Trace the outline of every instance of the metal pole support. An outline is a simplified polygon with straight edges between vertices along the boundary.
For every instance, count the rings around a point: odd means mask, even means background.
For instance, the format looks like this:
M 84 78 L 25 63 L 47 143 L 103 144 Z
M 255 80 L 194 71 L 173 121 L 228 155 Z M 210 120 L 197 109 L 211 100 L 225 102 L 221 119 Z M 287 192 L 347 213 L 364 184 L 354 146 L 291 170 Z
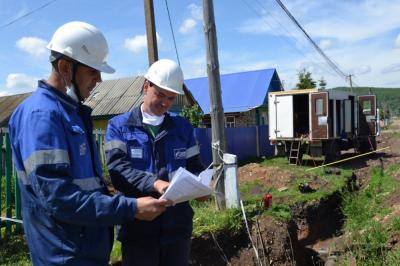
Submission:
M 224 170 L 225 180 L 224 178 L 225 193 L 226 207 L 229 208 L 239 208 L 240 204 L 240 196 L 238 186 L 238 181 L 237 160 L 237 156 L 233 154 L 225 153 L 223 154 L 224 166 Z

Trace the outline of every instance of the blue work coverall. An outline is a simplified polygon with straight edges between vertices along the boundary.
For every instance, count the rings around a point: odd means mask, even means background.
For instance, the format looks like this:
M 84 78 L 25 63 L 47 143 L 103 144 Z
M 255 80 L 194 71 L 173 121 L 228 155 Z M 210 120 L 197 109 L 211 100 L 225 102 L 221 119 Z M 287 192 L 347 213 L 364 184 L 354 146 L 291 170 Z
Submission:
M 25 232 L 33 265 L 80 265 L 91 266 L 108 265 L 113 240 L 112 225 L 122 223 L 134 219 L 136 208 L 136 199 L 119 196 L 110 197 L 102 177 L 101 167 L 96 146 L 92 134 L 91 111 L 89 107 L 76 103 L 69 97 L 60 92 L 43 81 L 39 81 L 37 90 L 21 104 L 17 108 L 10 119 L 9 128 L 15 166 L 17 171 L 22 200 L 22 213 Z
M 167 113 L 157 135 L 153 137 L 142 122 L 142 114 L 139 106 L 131 111 L 112 118 L 109 122 L 106 135 L 106 155 L 108 168 L 114 187 L 125 195 L 130 197 L 149 196 L 160 197 L 154 190 L 154 182 L 159 179 L 169 182 L 174 173 L 180 166 L 194 173 L 198 173 L 204 169 L 200 159 L 200 150 L 194 137 L 192 125 L 185 118 L 178 116 L 172 116 Z M 172 207 L 168 207 L 166 211 L 154 220 L 150 222 L 137 220 L 123 224 L 119 231 L 118 238 L 122 243 L 124 250 L 124 245 L 136 244 L 137 249 L 142 246 L 153 247 L 153 251 L 161 246 L 184 241 L 188 244 L 187 251 L 190 251 L 190 240 L 192 232 L 192 225 L 193 211 L 188 202 L 183 202 Z M 148 253 L 147 257 L 152 256 L 152 251 L 148 248 L 142 252 Z M 141 265 L 153 265 L 148 260 Z M 144 259 L 146 255 L 140 254 Z

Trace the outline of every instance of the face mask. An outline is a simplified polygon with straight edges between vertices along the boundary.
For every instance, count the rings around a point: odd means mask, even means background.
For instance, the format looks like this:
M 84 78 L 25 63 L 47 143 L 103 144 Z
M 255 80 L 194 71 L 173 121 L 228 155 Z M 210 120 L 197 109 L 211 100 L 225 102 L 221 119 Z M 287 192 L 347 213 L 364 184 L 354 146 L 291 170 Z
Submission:
M 66 86 L 66 94 L 70 97 L 76 102 L 79 102 L 78 96 L 76 94 L 74 84 L 73 86 L 72 82 L 70 86 Z
M 163 122 L 165 115 L 158 116 L 150 114 L 144 111 L 143 112 L 143 108 L 141 105 L 142 114 L 142 118 L 143 116 L 142 122 L 145 124 L 156 126 L 160 125 Z
M 66 92 L 66 94 L 76 102 L 78 103 L 79 101 L 79 99 L 75 91 L 75 87 L 73 83 L 72 82 L 70 86 L 66 85 L 65 86 Z M 66 80 L 67 79 L 63 77 L 64 81 L 65 84 L 67 84 Z M 70 69 L 71 71 L 72 73 L 72 69 Z

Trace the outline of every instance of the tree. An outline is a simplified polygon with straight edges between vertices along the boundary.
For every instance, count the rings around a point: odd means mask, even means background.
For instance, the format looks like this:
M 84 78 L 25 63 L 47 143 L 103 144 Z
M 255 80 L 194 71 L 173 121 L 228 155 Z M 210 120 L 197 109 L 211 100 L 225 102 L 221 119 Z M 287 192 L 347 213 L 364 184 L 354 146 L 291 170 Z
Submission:
M 196 128 L 199 127 L 202 123 L 202 121 L 204 114 L 203 112 L 197 104 L 195 104 L 191 106 L 184 106 L 180 114 L 182 116 L 188 119 L 192 125 L 192 126 Z
M 299 73 L 298 75 L 299 81 L 296 85 L 296 89 L 300 89 L 298 90 L 305 89 L 309 89 L 316 88 L 316 82 L 312 79 L 311 75 L 312 74 L 304 69 L 302 69 Z
M 327 84 L 323 77 L 321 77 L 321 79 L 317 82 L 319 82 L 319 86 L 318 84 L 319 89 L 326 89 L 326 86 Z

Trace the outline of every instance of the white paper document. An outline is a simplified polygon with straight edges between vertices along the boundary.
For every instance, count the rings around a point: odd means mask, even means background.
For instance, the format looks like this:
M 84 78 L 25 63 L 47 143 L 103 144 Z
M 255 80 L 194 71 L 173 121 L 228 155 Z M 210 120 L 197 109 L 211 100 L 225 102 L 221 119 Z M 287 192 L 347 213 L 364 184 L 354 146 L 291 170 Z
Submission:
M 165 192 L 161 197 L 161 199 L 166 199 L 170 200 L 175 204 L 197 198 L 209 195 L 212 193 L 212 189 L 209 186 L 213 174 L 213 170 L 209 169 L 202 172 L 197 176 L 188 171 L 181 167 L 175 173 L 169 186 Z

